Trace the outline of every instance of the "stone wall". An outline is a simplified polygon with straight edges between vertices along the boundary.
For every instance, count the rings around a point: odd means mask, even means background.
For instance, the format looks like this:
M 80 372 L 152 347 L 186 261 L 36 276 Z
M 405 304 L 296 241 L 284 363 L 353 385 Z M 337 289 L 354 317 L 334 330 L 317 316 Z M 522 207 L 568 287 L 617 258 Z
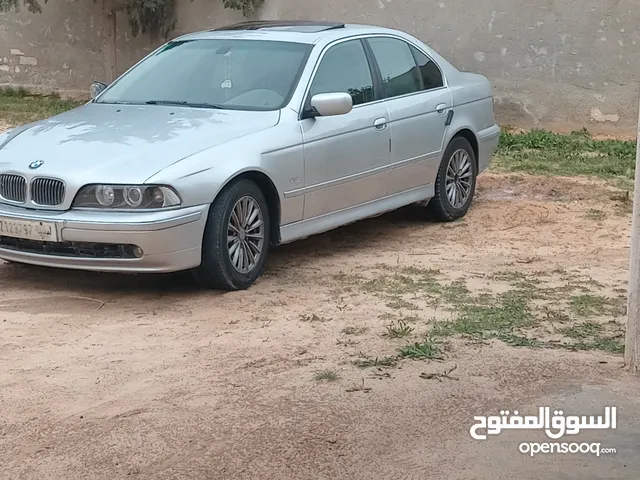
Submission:
M 594 132 L 628 134 L 635 132 L 640 84 L 640 4 L 635 0 L 541 0 L 537 2 L 509 0 L 267 0 L 259 16 L 266 19 L 322 19 L 382 25 L 407 30 L 432 46 L 459 68 L 486 74 L 494 83 L 500 123 L 523 127 L 544 127 L 563 131 L 585 127 Z M 26 12 L 0 15 L 0 83 L 59 90 L 67 94 L 85 93 L 91 80 L 103 78 L 104 66 L 100 40 L 101 18 L 100 2 L 68 0 L 62 9 L 49 2 L 40 16 Z M 179 21 L 175 35 L 242 20 L 240 13 L 222 9 L 221 0 L 179 1 Z M 117 64 L 120 74 L 159 43 L 143 37 L 132 38 L 125 15 L 118 14 Z

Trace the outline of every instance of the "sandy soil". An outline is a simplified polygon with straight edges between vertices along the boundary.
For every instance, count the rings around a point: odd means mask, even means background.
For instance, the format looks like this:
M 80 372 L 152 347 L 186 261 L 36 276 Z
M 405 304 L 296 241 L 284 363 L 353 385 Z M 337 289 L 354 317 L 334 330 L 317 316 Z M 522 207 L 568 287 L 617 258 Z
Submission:
M 621 368 L 622 358 L 605 353 L 507 347 L 498 341 L 482 346 L 454 340 L 442 362 L 404 360 L 395 368 L 362 370 L 353 365 L 354 358 L 388 355 L 407 340 L 384 338 L 386 315 L 398 313 L 381 297 L 348 287 L 340 278 L 411 266 L 440 269 L 449 279 L 463 279 L 471 288 L 489 285 L 488 276 L 505 270 L 532 271 L 562 269 L 591 277 L 610 293 L 626 287 L 629 217 L 626 203 L 601 183 L 583 180 L 488 174 L 481 177 L 475 206 L 463 221 L 445 225 L 425 221 L 422 208 L 409 208 L 277 249 L 272 255 L 265 276 L 249 291 L 226 294 L 197 290 L 187 276 L 121 276 L 62 271 L 6 264 L 0 268 L 0 477 L 15 479 L 253 479 L 333 479 L 516 478 L 498 465 L 524 461 L 510 454 L 495 458 L 495 463 L 477 462 L 486 456 L 468 436 L 474 417 L 500 405 L 534 405 L 541 397 L 594 384 L 622 391 L 639 387 Z M 414 313 L 415 339 L 424 332 L 435 313 L 424 307 Z M 456 380 L 425 380 L 419 374 L 439 372 L 457 365 Z M 316 382 L 315 373 L 334 368 L 342 378 L 333 382 Z M 606 214 L 594 220 L 595 209 Z

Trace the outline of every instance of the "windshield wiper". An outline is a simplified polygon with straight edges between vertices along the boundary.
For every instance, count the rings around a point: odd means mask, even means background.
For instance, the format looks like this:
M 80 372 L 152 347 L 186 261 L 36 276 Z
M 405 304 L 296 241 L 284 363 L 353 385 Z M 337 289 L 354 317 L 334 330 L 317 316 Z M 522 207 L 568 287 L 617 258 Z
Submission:
M 144 103 L 150 105 L 159 105 L 182 106 L 198 108 L 222 109 L 222 107 L 214 104 L 202 103 L 195 103 L 184 101 L 159 100 L 158 100 L 151 100 Z

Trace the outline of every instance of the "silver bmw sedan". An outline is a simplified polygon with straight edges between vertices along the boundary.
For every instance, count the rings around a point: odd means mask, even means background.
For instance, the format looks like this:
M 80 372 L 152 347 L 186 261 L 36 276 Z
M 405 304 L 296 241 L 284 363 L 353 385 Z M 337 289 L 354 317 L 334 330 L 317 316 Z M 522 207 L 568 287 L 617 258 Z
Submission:
M 192 271 L 197 280 L 209 288 L 229 290 L 246 289 L 261 275 L 271 248 L 421 201 L 434 219 L 451 222 L 465 215 L 473 199 L 477 175 L 489 166 L 501 132 L 495 121 L 491 83 L 483 75 L 461 72 L 419 39 L 398 30 L 340 23 L 267 21 L 244 23 L 182 36 L 161 46 L 109 85 L 92 84 L 92 100 L 77 109 L 0 134 L 0 259 L 53 267 L 126 273 Z

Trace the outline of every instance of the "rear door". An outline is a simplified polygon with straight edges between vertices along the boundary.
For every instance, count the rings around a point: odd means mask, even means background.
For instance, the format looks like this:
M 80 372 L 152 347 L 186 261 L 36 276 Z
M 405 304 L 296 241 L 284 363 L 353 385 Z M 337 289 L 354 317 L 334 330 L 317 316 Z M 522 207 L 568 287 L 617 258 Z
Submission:
M 402 192 L 435 183 L 443 148 L 448 113 L 451 105 L 450 91 L 445 86 L 440 69 L 428 56 L 404 40 L 396 37 L 384 36 L 375 36 L 367 39 L 380 73 L 389 114 L 389 123 L 391 138 L 391 169 L 389 182 L 390 194 Z

